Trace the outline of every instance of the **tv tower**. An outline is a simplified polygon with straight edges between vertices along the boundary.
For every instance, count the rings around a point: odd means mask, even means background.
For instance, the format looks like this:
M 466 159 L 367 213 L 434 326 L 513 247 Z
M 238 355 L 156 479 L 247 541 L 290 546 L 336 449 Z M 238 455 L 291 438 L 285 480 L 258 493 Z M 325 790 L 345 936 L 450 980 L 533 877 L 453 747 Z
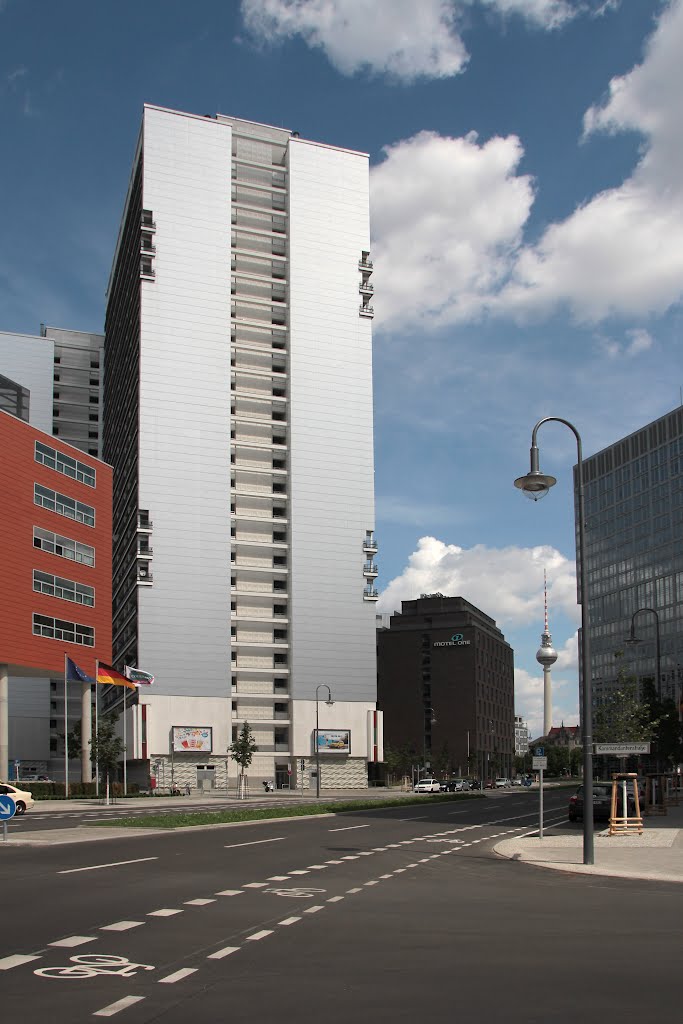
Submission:
M 541 636 L 541 645 L 536 655 L 536 660 L 543 666 L 544 688 L 544 718 L 543 735 L 547 737 L 552 727 L 551 667 L 556 661 L 558 656 L 553 646 L 548 624 L 547 587 L 546 571 L 544 569 L 544 630 Z

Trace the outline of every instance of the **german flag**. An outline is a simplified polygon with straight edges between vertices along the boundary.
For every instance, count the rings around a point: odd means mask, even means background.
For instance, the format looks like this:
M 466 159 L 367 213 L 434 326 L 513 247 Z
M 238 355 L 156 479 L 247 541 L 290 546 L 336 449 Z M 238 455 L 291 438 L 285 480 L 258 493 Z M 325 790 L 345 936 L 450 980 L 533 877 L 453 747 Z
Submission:
M 121 673 L 116 670 L 112 667 L 99 661 L 97 668 L 97 683 L 103 685 L 124 686 L 135 691 L 136 687 L 135 684 L 129 680 Z

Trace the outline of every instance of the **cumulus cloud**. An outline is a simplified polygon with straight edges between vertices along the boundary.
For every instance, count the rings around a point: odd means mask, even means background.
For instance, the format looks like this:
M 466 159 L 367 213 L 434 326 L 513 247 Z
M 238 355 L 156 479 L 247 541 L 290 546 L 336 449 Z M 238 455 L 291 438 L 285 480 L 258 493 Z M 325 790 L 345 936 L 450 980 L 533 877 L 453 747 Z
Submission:
M 400 611 L 401 601 L 415 599 L 422 593 L 440 592 L 448 596 L 461 596 L 493 617 L 501 628 L 537 623 L 543 619 L 543 569 L 547 569 L 549 584 L 549 600 L 552 608 L 564 611 L 573 622 L 577 619 L 575 567 L 567 558 L 551 546 L 492 548 L 482 544 L 467 549 L 427 536 L 419 540 L 417 550 L 411 554 L 403 572 L 392 580 L 382 592 L 378 604 L 378 612 Z
M 300 36 L 312 47 L 322 49 L 333 65 L 344 74 L 350 75 L 362 70 L 388 74 L 409 82 L 418 77 L 443 78 L 455 75 L 462 71 L 467 61 L 467 53 L 455 25 L 457 6 L 445 0 L 391 0 L 387 3 L 380 0 L 281 0 L 242 0 L 242 13 L 245 24 L 253 37 L 269 43 Z
M 605 101 L 588 109 L 584 119 L 585 138 L 597 132 L 614 133 L 633 130 L 644 137 L 642 155 L 633 173 L 620 185 L 597 194 L 560 223 L 550 225 L 537 244 L 520 250 L 512 277 L 496 301 L 497 309 L 510 313 L 545 312 L 560 304 L 569 307 L 578 321 L 595 322 L 612 314 L 662 313 L 683 296 L 683 183 L 679 171 L 683 155 L 683 64 L 679 59 L 683 40 L 683 2 L 673 0 L 663 12 L 647 46 L 644 60 L 627 74 L 611 80 Z
M 425 326 L 466 320 L 478 315 L 508 274 L 534 199 L 530 176 L 516 174 L 523 151 L 518 137 L 495 137 L 480 145 L 475 132 L 463 138 L 450 138 L 426 131 L 385 148 L 383 161 L 371 170 L 371 201 L 378 318 L 383 326 Z
M 241 10 L 245 26 L 254 39 L 271 44 L 299 36 L 311 47 L 323 50 L 330 62 L 343 74 L 350 75 L 364 70 L 379 74 L 384 73 L 406 82 L 421 78 L 446 78 L 462 73 L 469 57 L 460 33 L 462 18 L 467 7 L 480 6 L 504 16 L 520 16 L 531 26 L 547 30 L 557 29 L 578 14 L 591 9 L 591 3 L 585 0 L 440 0 L 292 0 L 242 0 Z

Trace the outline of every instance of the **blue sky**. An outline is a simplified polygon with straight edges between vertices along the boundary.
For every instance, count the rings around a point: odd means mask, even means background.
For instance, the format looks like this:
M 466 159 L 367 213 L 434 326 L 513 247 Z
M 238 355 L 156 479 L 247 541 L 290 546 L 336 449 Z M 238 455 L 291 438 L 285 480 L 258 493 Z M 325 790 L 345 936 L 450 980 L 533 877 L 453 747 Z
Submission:
M 534 658 L 542 627 L 543 568 L 548 570 L 551 631 L 560 655 L 555 671 L 554 722 L 577 722 L 576 607 L 571 469 L 577 452 L 572 434 L 554 423 L 540 431 L 542 467 L 559 479 L 547 500 L 534 506 L 513 489 L 513 479 L 527 470 L 531 429 L 538 417 L 555 414 L 576 423 L 588 455 L 677 406 L 683 381 L 679 352 L 683 282 L 683 61 L 683 0 L 235 0 L 97 0 L 0 0 L 0 329 L 36 334 L 40 322 L 82 330 L 102 330 L 105 288 L 144 101 L 201 114 L 220 112 L 299 130 L 302 136 L 370 153 L 375 300 L 376 497 L 383 612 L 424 591 L 460 594 L 494 616 L 516 651 L 516 707 L 537 733 L 542 716 L 542 676 Z

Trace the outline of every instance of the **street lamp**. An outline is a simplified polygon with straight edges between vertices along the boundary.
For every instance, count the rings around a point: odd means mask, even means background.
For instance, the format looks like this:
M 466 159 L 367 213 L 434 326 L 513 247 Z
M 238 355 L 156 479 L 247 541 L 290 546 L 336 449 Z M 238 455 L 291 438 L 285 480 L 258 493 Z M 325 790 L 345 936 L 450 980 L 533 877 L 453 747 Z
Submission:
M 649 613 L 654 615 L 656 624 L 656 649 L 655 653 L 656 673 L 656 694 L 661 701 L 661 667 L 660 644 L 660 626 L 658 613 L 654 609 L 647 607 L 637 609 L 634 613 L 631 622 L 630 633 L 624 642 L 630 646 L 639 644 L 643 641 L 635 635 L 635 620 L 638 615 L 642 613 Z
M 331 696 L 330 687 L 326 684 L 319 684 L 316 688 L 316 722 L 315 741 L 316 763 L 316 797 L 320 798 L 320 759 L 319 736 L 319 698 L 318 693 L 321 688 L 326 688 L 328 692 L 328 697 L 325 703 L 331 707 L 334 703 Z
M 581 606 L 581 636 L 583 685 L 582 704 L 583 769 L 584 803 L 589 807 L 593 792 L 592 707 L 592 684 L 590 655 L 589 612 L 587 596 L 585 554 L 585 512 L 582 443 L 579 431 L 568 421 L 558 417 L 544 417 L 533 427 L 530 454 L 530 470 L 528 474 L 515 480 L 515 485 L 534 501 L 544 497 L 556 482 L 556 478 L 541 473 L 539 467 L 539 450 L 537 444 L 537 432 L 541 425 L 549 421 L 562 423 L 573 432 L 577 445 L 578 491 L 578 535 L 577 558 L 579 574 L 579 602 Z M 583 814 L 583 864 L 594 865 L 594 831 L 592 814 Z

